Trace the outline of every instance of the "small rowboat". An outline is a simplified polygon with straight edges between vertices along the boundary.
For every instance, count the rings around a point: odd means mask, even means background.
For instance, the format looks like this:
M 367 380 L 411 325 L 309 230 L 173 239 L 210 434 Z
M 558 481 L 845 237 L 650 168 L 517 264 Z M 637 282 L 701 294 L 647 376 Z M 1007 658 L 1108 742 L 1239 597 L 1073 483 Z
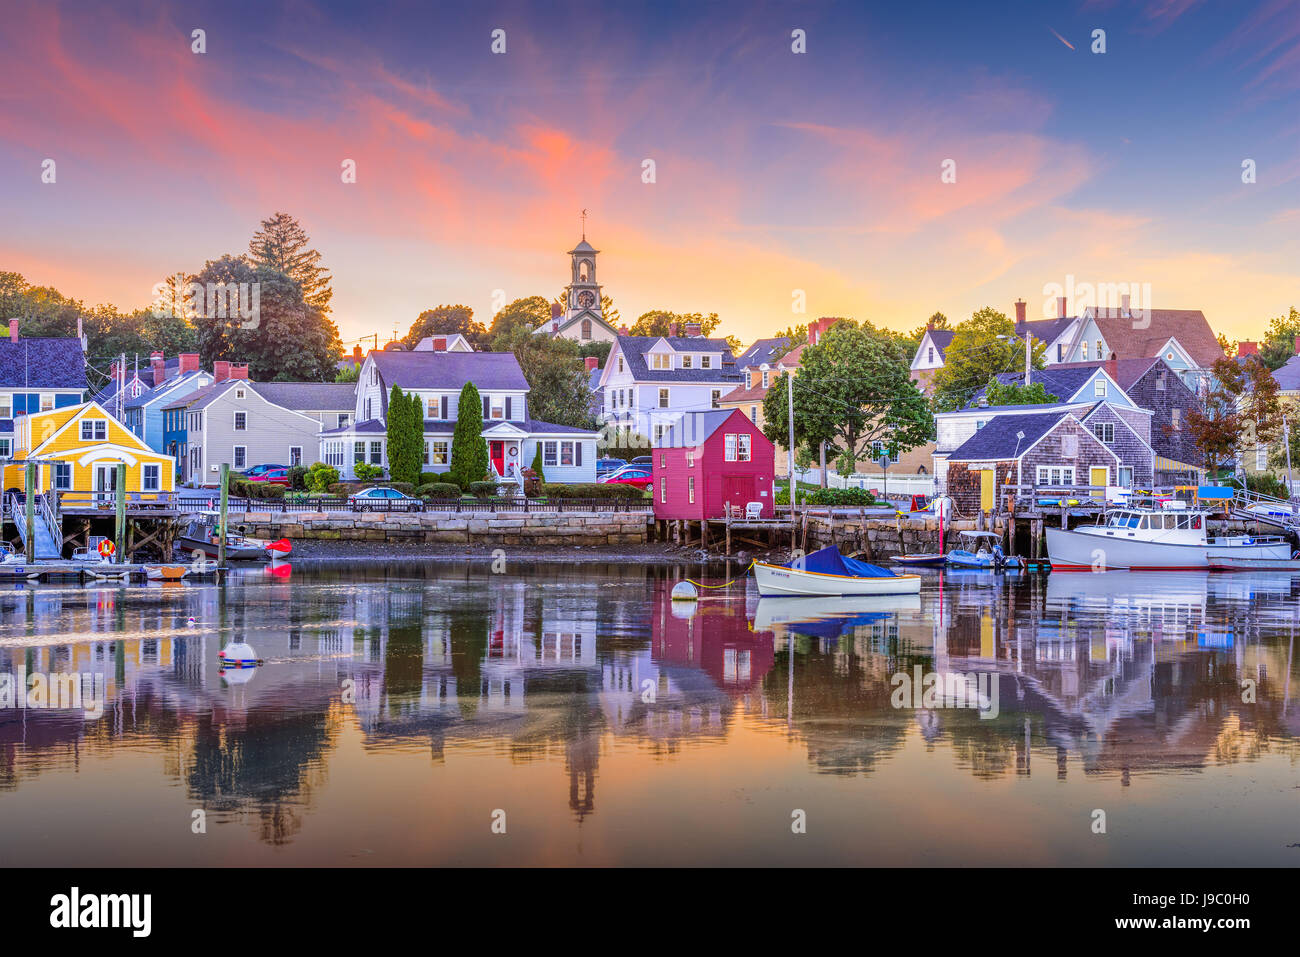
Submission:
M 891 559 L 892 563 L 906 566 L 919 567 L 940 567 L 946 563 L 946 555 L 933 553 L 925 554 L 903 555 L 895 556 Z
M 916 594 L 920 592 L 921 576 L 912 574 L 898 575 L 887 569 L 845 557 L 832 545 L 785 565 L 755 562 L 753 566 L 760 596 L 798 595 L 809 596 L 846 596 Z
M 146 566 L 145 571 L 146 577 L 150 580 L 178 581 L 186 576 L 190 570 L 188 566 L 182 565 L 160 565 L 156 566 Z

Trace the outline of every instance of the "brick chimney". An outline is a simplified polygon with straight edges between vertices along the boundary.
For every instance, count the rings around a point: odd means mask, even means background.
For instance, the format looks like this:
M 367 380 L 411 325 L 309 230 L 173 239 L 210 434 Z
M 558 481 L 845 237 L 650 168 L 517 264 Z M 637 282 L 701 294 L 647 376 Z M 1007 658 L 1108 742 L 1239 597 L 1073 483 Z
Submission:
M 1129 318 L 1131 314 L 1131 295 L 1126 293 L 1121 295 L 1121 318 Z
M 229 369 L 229 378 L 237 380 L 248 380 L 248 363 L 231 363 Z
M 599 367 L 599 358 L 595 356 L 585 357 L 585 367 L 588 372 Z
M 1015 321 L 1017 326 L 1021 326 L 1025 324 L 1026 320 L 1026 304 L 1024 300 L 1018 299 L 1015 304 Z
M 552 321 L 551 330 L 552 334 L 558 334 L 560 330 L 560 323 L 557 321 Z
M 179 355 L 178 374 L 200 371 L 200 355 L 197 353 L 183 353 Z
M 684 333 L 687 337 L 699 337 L 702 333 L 702 327 L 701 323 L 693 321 L 685 322 Z
M 11 342 L 15 342 L 19 341 L 19 318 L 11 318 L 9 321 L 9 337 Z
M 358 343 L 357 345 L 354 345 L 353 356 L 353 360 L 356 365 L 359 366 L 363 363 L 364 359 L 361 347 Z
M 150 360 L 153 373 L 153 384 L 155 387 L 163 383 L 166 378 L 166 369 L 164 353 L 159 351 L 151 352 Z
M 1067 314 L 1067 301 L 1066 297 L 1062 296 L 1057 298 L 1057 314 L 1056 318 L 1066 318 Z
M 625 324 L 621 324 L 618 329 L 618 334 L 621 336 L 626 336 L 630 335 L 630 328 Z M 1298 338 L 1298 342 L 1300 342 L 1300 338 Z M 1297 349 L 1300 351 L 1300 348 Z
M 809 323 L 808 332 L 808 346 L 817 345 L 824 333 L 834 324 L 835 320 L 833 317 L 822 317 Z
M 668 337 L 677 337 L 679 333 L 679 324 L 675 321 L 668 324 Z
M 435 337 L 433 340 L 433 351 L 438 352 L 445 352 L 447 349 L 447 337 Z
M 218 360 L 213 362 L 214 382 L 219 383 L 231 378 L 231 365 L 230 361 Z
M 1248 340 L 1244 340 L 1238 343 L 1237 356 L 1239 358 L 1251 355 L 1257 355 L 1259 351 L 1258 343 Z
M 1296 336 L 1295 350 L 1295 354 L 1300 355 L 1300 335 Z

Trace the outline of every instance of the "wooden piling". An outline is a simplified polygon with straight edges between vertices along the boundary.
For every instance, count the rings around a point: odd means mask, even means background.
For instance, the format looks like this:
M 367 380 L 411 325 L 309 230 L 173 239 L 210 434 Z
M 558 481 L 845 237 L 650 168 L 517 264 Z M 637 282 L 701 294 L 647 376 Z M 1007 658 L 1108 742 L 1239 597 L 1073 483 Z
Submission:
M 220 474 L 219 536 L 218 549 L 218 568 L 224 569 L 226 565 L 226 557 L 228 514 L 229 476 L 230 468 L 229 463 L 222 463 Z
M 115 514 L 115 561 L 120 564 L 127 560 L 126 523 L 126 464 L 121 462 L 116 465 Z
M 35 507 L 36 467 L 35 463 L 27 463 L 24 470 L 25 495 L 26 561 L 30 563 L 35 561 Z

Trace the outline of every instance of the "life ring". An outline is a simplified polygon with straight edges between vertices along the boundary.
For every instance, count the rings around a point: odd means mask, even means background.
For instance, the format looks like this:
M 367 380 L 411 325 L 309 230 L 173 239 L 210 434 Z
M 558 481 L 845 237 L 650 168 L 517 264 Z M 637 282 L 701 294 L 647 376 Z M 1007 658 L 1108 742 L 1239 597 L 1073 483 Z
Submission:
M 115 552 L 115 543 L 110 539 L 105 538 L 101 540 L 97 547 L 97 551 L 101 557 L 106 558 L 112 557 Z

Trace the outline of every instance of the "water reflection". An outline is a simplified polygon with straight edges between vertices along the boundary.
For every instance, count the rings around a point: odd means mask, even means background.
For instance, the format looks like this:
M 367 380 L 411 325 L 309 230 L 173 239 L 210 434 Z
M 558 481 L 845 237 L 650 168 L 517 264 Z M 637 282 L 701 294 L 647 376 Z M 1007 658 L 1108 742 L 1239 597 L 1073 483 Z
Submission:
M 99 816 L 160 813 L 178 798 L 209 813 L 213 828 L 241 828 L 263 846 L 316 854 L 350 826 L 327 811 L 332 798 L 385 804 L 394 834 L 428 829 L 427 808 L 410 787 L 432 787 L 453 808 L 470 807 L 480 787 L 528 788 L 530 801 L 562 805 L 575 824 L 648 810 L 646 792 L 671 775 L 674 798 L 697 810 L 741 787 L 792 750 L 804 758 L 806 774 L 782 770 L 784 789 L 818 789 L 818 778 L 879 780 L 900 799 L 929 775 L 953 768 L 970 781 L 1108 778 L 1127 788 L 1140 776 L 1224 768 L 1246 761 L 1293 778 L 1299 727 L 1293 693 L 1296 582 L 1286 576 L 1173 573 L 1033 576 L 933 573 L 920 596 L 868 599 L 764 599 L 735 587 L 684 605 L 668 599 L 672 583 L 697 570 L 621 565 L 536 565 L 511 575 L 493 575 L 485 564 L 395 564 L 301 565 L 235 576 L 227 586 L 18 588 L 0 593 L 0 673 L 102 675 L 106 707 L 99 717 L 77 707 L 0 708 L 0 800 L 9 848 L 38 854 L 14 821 L 42 813 L 40 779 L 57 780 L 71 803 Z M 996 675 L 996 715 L 958 707 L 896 707 L 896 675 Z M 233 637 L 248 641 L 265 662 L 259 669 L 222 674 L 216 652 Z M 202 858 L 203 852 L 166 846 L 140 852 L 143 864 Z M 1040 806 L 1028 782 L 1006 800 Z M 943 786 L 954 806 L 964 800 L 959 779 Z M 308 827 L 315 813 L 332 821 L 326 834 Z M 60 851 L 76 862 L 82 846 L 70 839 Z M 130 775 L 130 788 L 108 786 L 119 772 Z M 386 859 L 406 860 L 396 837 Z

